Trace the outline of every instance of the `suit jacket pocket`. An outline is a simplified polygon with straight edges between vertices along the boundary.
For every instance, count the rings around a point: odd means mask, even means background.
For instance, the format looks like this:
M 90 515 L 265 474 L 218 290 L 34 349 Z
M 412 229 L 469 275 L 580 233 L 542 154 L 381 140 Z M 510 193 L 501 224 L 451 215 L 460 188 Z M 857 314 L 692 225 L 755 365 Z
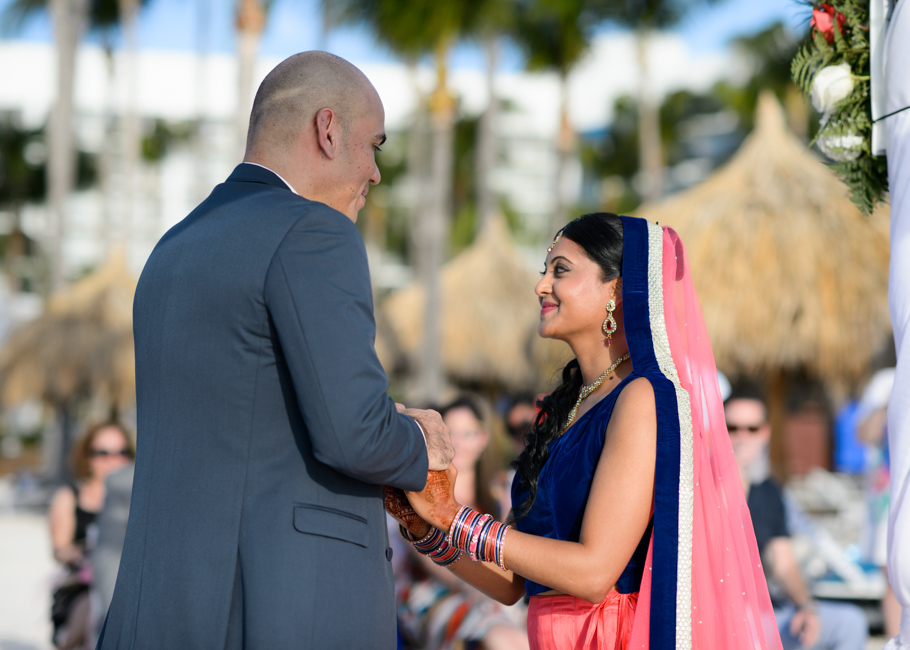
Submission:
M 293 525 L 298 532 L 335 539 L 352 543 L 364 547 L 368 547 L 369 532 L 367 520 L 360 516 L 340 510 L 323 506 L 311 505 L 294 505 Z

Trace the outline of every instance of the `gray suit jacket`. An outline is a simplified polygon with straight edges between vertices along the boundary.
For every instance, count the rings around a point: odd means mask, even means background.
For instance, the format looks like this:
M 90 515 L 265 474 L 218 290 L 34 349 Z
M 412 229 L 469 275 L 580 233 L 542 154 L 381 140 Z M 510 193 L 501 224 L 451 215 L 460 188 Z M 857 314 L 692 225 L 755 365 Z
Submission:
M 295 195 L 273 172 L 243 163 L 195 210 L 161 239 L 142 272 L 134 302 L 138 414 L 138 450 L 129 524 L 113 600 L 98 648 L 200 649 L 215 648 L 392 648 L 395 644 L 395 614 L 391 560 L 380 483 L 413 490 L 424 487 L 428 465 L 425 443 L 415 421 L 398 413 L 387 393 L 387 378 L 375 354 L 372 295 L 364 246 L 356 226 L 338 211 Z

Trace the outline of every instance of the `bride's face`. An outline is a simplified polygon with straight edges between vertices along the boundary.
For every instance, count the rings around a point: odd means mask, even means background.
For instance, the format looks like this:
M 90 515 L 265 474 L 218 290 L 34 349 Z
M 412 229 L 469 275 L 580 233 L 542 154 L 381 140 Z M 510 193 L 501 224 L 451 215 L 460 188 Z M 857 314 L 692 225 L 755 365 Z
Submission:
M 619 303 L 620 297 L 614 295 L 616 280 L 604 283 L 600 266 L 588 257 L 582 248 L 572 240 L 562 237 L 547 255 L 543 276 L 535 288 L 541 306 L 538 332 L 541 337 L 570 341 L 579 336 L 602 336 L 601 327 L 606 315 L 606 304 L 612 297 Z

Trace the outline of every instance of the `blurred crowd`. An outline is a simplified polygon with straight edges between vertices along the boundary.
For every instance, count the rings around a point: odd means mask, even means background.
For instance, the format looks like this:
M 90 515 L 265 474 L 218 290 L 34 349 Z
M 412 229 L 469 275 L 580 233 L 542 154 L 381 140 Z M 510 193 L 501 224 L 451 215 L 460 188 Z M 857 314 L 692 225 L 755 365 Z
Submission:
M 862 450 L 862 474 L 830 474 L 852 483 L 865 497 L 866 524 L 852 548 L 830 544 L 830 535 L 804 522 L 811 517 L 792 491 L 772 478 L 768 450 L 772 430 L 761 393 L 723 384 L 728 430 L 740 470 L 784 646 L 846 650 L 864 648 L 869 631 L 895 634 L 901 612 L 887 584 L 883 549 L 887 523 L 888 466 L 885 415 L 894 372 L 887 368 L 874 376 L 861 398 L 844 409 L 838 424 Z M 71 481 L 58 487 L 51 497 L 47 515 L 54 558 L 60 567 L 47 599 L 55 648 L 93 648 L 112 596 L 128 516 L 135 450 L 132 433 L 118 420 L 89 424 L 70 450 Z M 415 552 L 399 535 L 397 524 L 389 517 L 389 539 L 393 548 L 400 649 L 411 650 L 480 649 L 507 650 L 528 648 L 525 602 L 508 608 L 488 598 Z M 441 413 L 452 437 L 457 472 L 456 500 L 505 521 L 511 510 L 510 488 L 515 474 L 510 464 L 523 449 L 537 416 L 536 395 L 503 395 L 494 403 L 478 394 L 462 394 L 442 405 L 430 405 Z M 828 597 L 818 585 L 832 581 L 869 587 Z M 828 564 L 821 570 L 803 571 L 806 556 L 824 557 Z

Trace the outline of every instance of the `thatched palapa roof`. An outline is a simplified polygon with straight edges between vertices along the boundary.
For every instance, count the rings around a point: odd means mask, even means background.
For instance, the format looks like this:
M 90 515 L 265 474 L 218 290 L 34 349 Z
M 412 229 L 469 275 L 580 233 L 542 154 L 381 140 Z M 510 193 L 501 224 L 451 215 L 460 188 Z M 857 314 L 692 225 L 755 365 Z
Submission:
M 450 381 L 503 390 L 537 390 L 547 385 L 559 363 L 564 362 L 568 349 L 563 343 L 540 340 L 536 333 L 539 317 L 539 304 L 534 293 L 537 276 L 519 257 L 503 219 L 495 217 L 471 246 L 444 267 L 441 278 L 442 303 L 441 318 L 442 357 L 444 369 Z M 396 344 L 382 343 L 377 347 L 386 351 L 396 347 L 409 367 L 419 365 L 422 338 L 425 289 L 418 283 L 395 292 L 382 303 L 380 318 L 386 325 Z M 388 368 L 390 359 L 383 359 Z
M 729 374 L 759 376 L 781 371 L 805 370 L 825 382 L 844 385 L 867 374 L 873 356 L 881 350 L 890 330 L 887 300 L 888 259 L 887 209 L 866 219 L 849 199 L 844 184 L 786 128 L 782 109 L 770 93 L 759 98 L 755 129 L 730 161 L 701 185 L 657 204 L 642 206 L 637 215 L 677 229 L 687 247 L 692 271 L 719 368 Z
M 0 402 L 9 406 L 32 398 L 58 404 L 89 397 L 105 400 L 117 407 L 135 402 L 134 352 L 132 333 L 132 303 L 136 282 L 127 269 L 124 254 L 115 254 L 99 269 L 48 299 L 45 313 L 13 334 L 0 352 Z

